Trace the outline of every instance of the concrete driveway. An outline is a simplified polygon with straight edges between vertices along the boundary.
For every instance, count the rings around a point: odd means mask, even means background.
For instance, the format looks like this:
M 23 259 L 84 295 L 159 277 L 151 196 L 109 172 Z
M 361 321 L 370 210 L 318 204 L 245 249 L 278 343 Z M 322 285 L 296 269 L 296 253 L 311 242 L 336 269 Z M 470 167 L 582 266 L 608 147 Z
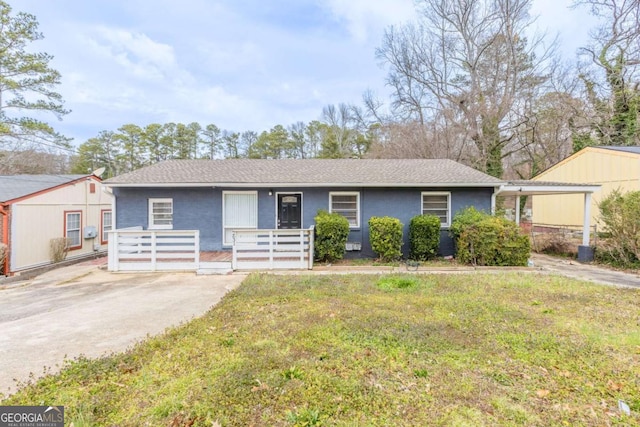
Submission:
M 640 277 L 637 273 L 620 271 L 615 270 L 591 264 L 583 264 L 571 259 L 555 257 L 542 254 L 532 254 L 532 258 L 535 266 L 538 269 L 572 278 L 588 281 L 595 283 L 623 287 L 640 288 Z
M 72 359 L 80 355 L 96 357 L 113 352 L 122 351 L 149 335 L 159 334 L 167 328 L 201 315 L 218 302 L 229 290 L 238 286 L 246 275 L 198 276 L 193 273 L 163 273 L 131 274 L 109 273 L 94 265 L 81 264 L 51 271 L 26 282 L 0 286 L 0 396 L 17 390 L 15 380 L 26 381 L 32 372 L 37 376 L 41 376 L 45 367 L 50 367 L 53 372 L 57 371 L 65 358 Z

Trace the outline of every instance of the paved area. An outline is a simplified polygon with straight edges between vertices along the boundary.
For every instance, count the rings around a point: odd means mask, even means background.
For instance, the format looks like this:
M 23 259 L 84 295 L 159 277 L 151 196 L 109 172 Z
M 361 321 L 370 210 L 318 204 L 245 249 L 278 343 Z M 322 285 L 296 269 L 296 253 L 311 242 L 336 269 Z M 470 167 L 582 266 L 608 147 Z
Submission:
M 534 268 L 545 271 L 562 275 L 568 277 L 608 285 L 640 288 L 640 275 L 636 273 L 618 271 L 590 264 L 583 264 L 574 260 L 539 254 L 532 254 L 532 259 L 534 263 Z
M 241 274 L 200 276 L 190 273 L 115 274 L 106 272 L 93 262 L 61 268 L 50 271 L 29 281 L 0 285 L 0 394 L 8 394 L 16 390 L 16 381 L 26 381 L 32 371 L 35 376 L 41 376 L 45 366 L 55 372 L 66 358 L 72 359 L 78 356 L 97 357 L 107 353 L 122 351 L 149 335 L 159 334 L 167 328 L 201 315 L 218 302 L 227 291 L 239 285 L 246 276 Z

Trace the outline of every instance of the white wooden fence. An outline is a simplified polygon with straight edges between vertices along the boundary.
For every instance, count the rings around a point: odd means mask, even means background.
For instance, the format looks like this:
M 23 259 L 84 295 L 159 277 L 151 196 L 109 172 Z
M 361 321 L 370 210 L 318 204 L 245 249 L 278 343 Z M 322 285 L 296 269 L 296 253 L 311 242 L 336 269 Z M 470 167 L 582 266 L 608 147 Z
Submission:
M 314 243 L 314 228 L 305 229 L 284 229 L 274 230 L 270 229 L 258 230 L 234 230 L 232 265 L 233 270 L 280 269 L 312 269 L 313 265 Z
M 184 270 L 197 270 L 199 266 L 200 251 L 199 244 L 199 230 L 142 230 L 140 226 L 128 229 L 120 229 L 109 232 L 108 253 L 108 271 L 161 271 Z

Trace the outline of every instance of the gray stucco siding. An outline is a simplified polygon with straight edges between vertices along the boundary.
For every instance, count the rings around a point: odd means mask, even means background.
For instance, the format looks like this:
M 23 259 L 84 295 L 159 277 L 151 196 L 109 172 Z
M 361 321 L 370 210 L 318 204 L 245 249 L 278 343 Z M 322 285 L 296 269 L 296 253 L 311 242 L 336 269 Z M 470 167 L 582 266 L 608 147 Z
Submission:
M 348 257 L 366 257 L 375 256 L 368 240 L 368 219 L 373 216 L 389 216 L 399 218 L 403 225 L 404 244 L 403 251 L 406 257 L 409 251 L 408 230 L 410 220 L 413 216 L 421 214 L 422 205 L 421 192 L 451 192 L 451 218 L 458 211 L 468 206 L 474 206 L 480 210 L 490 211 L 492 188 L 329 188 L 262 188 L 257 190 L 258 198 L 258 228 L 271 229 L 276 227 L 277 204 L 277 193 L 302 193 L 302 222 L 304 229 L 314 225 L 314 218 L 320 209 L 329 210 L 329 193 L 336 191 L 360 192 L 360 227 L 351 229 L 348 241 L 362 243 L 362 251 L 347 252 Z M 173 198 L 173 229 L 200 230 L 200 249 L 206 251 L 229 249 L 223 246 L 222 201 L 222 191 L 244 191 L 239 189 L 209 188 L 123 188 L 116 187 L 113 192 L 116 197 L 116 228 L 139 226 L 148 229 L 148 199 L 153 198 Z M 453 243 L 447 232 L 444 228 L 441 233 L 440 255 L 453 255 Z

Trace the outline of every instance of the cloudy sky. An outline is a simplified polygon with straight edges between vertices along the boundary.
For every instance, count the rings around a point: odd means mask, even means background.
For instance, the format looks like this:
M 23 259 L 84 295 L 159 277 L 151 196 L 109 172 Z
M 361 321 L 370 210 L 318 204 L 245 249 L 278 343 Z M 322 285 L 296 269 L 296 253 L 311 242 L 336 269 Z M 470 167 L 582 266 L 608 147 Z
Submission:
M 114 130 L 126 123 L 139 124 L 196 121 L 203 125 L 212 123 L 223 129 L 235 131 L 267 130 L 277 124 L 288 125 L 298 121 L 308 122 L 320 117 L 323 106 L 342 102 L 359 104 L 366 89 L 385 95 L 384 72 L 374 57 L 385 27 L 410 20 L 414 13 L 412 0 L 16 0 L 8 0 L 15 10 L 34 14 L 46 39 L 34 43 L 33 48 L 54 55 L 52 66 L 62 73 L 62 85 L 58 88 L 72 112 L 61 121 L 52 123 L 61 133 L 74 138 L 77 145 L 105 130 Z M 569 0 L 534 0 L 532 15 L 539 15 L 538 25 L 550 34 L 560 33 L 565 58 L 573 59 L 575 50 L 585 38 L 588 27 L 584 15 L 568 9 Z

